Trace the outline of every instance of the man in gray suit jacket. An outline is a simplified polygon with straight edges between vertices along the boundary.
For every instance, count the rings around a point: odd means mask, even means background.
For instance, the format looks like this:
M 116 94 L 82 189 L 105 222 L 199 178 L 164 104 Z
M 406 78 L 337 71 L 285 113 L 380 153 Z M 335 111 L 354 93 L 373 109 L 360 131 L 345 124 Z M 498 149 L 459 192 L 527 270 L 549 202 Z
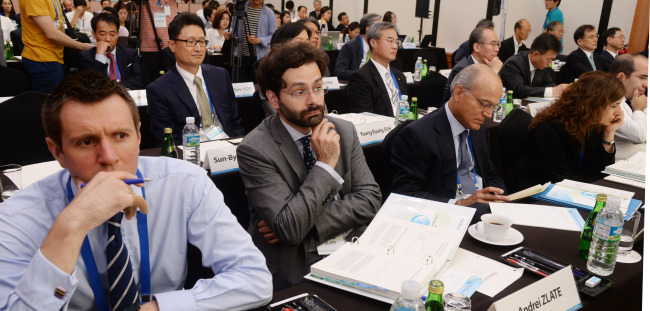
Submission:
M 267 118 L 255 129 L 247 135 L 237 149 L 240 172 L 247 192 L 251 215 L 251 221 L 248 230 L 255 244 L 266 257 L 267 265 L 273 276 L 275 291 L 300 283 L 311 265 L 323 258 L 318 252 L 318 246 L 334 236 L 345 235 L 349 237 L 357 236 L 362 228 L 370 222 L 380 207 L 381 197 L 380 190 L 367 165 L 354 127 L 351 123 L 334 118 L 324 119 L 324 95 L 326 91 L 321 82 L 329 61 L 326 54 L 306 43 L 291 42 L 280 46 L 273 46 L 271 51 L 261 62 L 256 74 L 261 88 L 277 113 Z

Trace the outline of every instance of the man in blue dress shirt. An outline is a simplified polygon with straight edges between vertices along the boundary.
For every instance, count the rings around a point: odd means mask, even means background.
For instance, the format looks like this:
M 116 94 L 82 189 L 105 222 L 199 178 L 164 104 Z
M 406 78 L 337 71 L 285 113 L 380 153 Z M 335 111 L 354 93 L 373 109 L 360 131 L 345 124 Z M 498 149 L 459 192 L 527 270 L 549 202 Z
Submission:
M 3 203 L 0 213 L 0 310 L 123 310 L 124 299 L 113 299 L 115 292 L 121 290 L 127 296 L 133 294 L 127 303 L 132 309 L 142 300 L 141 310 L 179 310 L 250 309 L 269 302 L 272 294 L 271 276 L 265 265 L 265 259 L 225 204 L 222 193 L 216 188 L 202 168 L 184 161 L 162 157 L 139 157 L 140 123 L 136 105 L 124 89 L 101 73 L 87 71 L 66 79 L 56 88 L 43 105 L 43 115 L 47 146 L 64 169 L 22 190 Z M 215 272 L 214 278 L 199 280 L 193 288 L 185 290 L 187 242 L 201 249 L 203 264 Z M 131 215 L 122 216 L 122 210 L 135 205 L 148 208 L 147 214 L 138 213 L 137 220 Z M 123 179 L 150 177 L 148 183 L 128 186 Z M 109 256 L 109 248 L 116 243 L 121 246 L 115 257 Z M 112 273 L 111 267 L 121 267 L 117 273 Z

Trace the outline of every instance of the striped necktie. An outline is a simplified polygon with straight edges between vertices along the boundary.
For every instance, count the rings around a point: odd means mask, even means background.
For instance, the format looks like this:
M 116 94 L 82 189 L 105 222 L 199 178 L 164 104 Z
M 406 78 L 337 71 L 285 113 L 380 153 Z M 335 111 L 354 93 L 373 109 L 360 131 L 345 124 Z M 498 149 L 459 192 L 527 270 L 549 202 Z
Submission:
M 121 221 L 124 213 L 120 212 L 107 221 L 108 229 L 108 241 L 106 249 L 106 254 L 108 271 L 109 289 L 109 293 L 112 311 L 119 310 L 121 311 L 134 304 L 139 303 L 139 297 L 137 287 L 134 280 L 133 274 L 133 270 L 130 263 L 130 257 L 128 251 L 123 242 L 121 230 Z
M 202 125 L 204 129 L 206 129 L 215 124 L 212 118 L 212 112 L 210 108 L 210 103 L 208 98 L 203 88 L 203 82 L 201 78 L 197 76 L 195 76 L 193 81 L 196 86 L 197 96 L 197 100 L 201 109 L 201 113 Z
M 388 91 L 393 112 L 396 111 L 399 101 L 399 92 L 395 86 L 395 84 L 390 71 L 387 71 L 385 75 L 385 79 L 388 85 Z
M 458 167 L 458 173 L 462 189 L 463 194 L 468 196 L 472 194 L 476 191 L 476 185 L 473 179 L 470 175 L 470 167 L 472 162 L 471 157 L 467 144 L 468 130 L 464 130 L 459 136 L 460 136 L 458 151 L 458 155 L 461 159 L 460 163 Z

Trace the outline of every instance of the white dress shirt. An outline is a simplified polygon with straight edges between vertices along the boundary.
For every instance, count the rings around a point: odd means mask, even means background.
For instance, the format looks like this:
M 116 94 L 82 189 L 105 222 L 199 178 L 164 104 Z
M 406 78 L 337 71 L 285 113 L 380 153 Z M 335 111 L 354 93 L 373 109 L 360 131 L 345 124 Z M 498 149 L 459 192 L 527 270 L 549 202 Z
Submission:
M 11 41 L 10 35 L 11 31 L 16 30 L 15 26 L 16 27 L 11 19 L 5 16 L 0 16 L 0 21 L 2 28 L 4 39 L 6 41 Z
M 534 78 L 536 69 L 533 65 L 530 59 L 530 53 L 528 58 L 529 62 L 530 78 L 531 85 Z M 552 93 L 553 88 L 551 87 L 546 87 L 544 91 L 544 97 L 552 97 L 553 95 L 553 91 Z
M 523 44 L 523 40 L 522 42 L 517 42 L 517 40 L 515 36 L 513 36 L 514 46 L 514 55 L 516 55 L 517 54 L 519 49 L 522 45 Z
M 390 90 L 391 86 L 399 91 L 399 89 L 394 82 L 391 75 L 389 80 L 386 79 L 386 75 L 388 72 L 390 76 L 390 64 L 388 67 L 384 67 L 373 59 L 371 57 L 371 61 L 375 66 L 379 72 L 380 75 L 384 83 L 384 85 L 388 94 L 390 100 L 391 94 Z M 397 107 L 399 102 L 391 102 L 392 110 L 395 115 L 396 115 Z
M 78 30 L 85 33 L 91 33 L 92 31 L 91 21 L 93 17 L 93 14 L 88 12 L 84 12 L 84 16 L 82 18 L 78 18 L 76 23 L 77 25 Z M 65 14 L 73 29 L 75 25 L 71 23 L 74 16 L 75 12 L 76 11 L 72 11 Z
M 266 266 L 264 256 L 254 245 L 249 234 L 243 229 L 224 202 L 223 195 L 200 167 L 181 160 L 164 157 L 139 157 L 138 168 L 144 176 L 154 179 L 145 185 L 146 200 L 150 210 L 147 214 L 151 273 L 151 290 L 161 310 L 214 310 L 216 306 L 222 309 L 250 309 L 270 301 L 272 294 L 271 275 Z M 66 187 L 70 176 L 67 170 L 62 170 L 22 190 L 4 203 L 0 211 L 0 310 L 88 310 L 96 308 L 94 295 L 89 283 L 83 259 L 79 257 L 74 272 L 66 274 L 42 255 L 40 248 L 55 220 L 68 204 Z M 214 271 L 214 278 L 200 280 L 192 289 L 182 290 L 186 275 L 186 248 L 188 242 L 201 249 L 203 263 Z M 108 296 L 108 280 L 105 250 L 108 238 L 107 225 L 101 225 L 88 232 L 88 238 L 104 290 Z M 121 225 L 124 244 L 129 252 L 135 283 L 140 287 L 140 247 L 137 221 L 123 219 Z M 60 300 L 53 294 L 58 286 L 68 291 Z M 136 194 L 141 194 L 140 188 L 131 186 Z
M 450 110 L 447 102 L 444 107 L 445 107 L 445 111 L 450 124 L 452 134 L 454 143 L 454 152 L 455 150 L 457 168 L 459 167 L 461 162 L 458 153 L 459 146 L 461 142 L 460 139 L 460 135 L 463 131 L 467 130 L 453 115 Z M 462 198 L 457 188 L 455 198 L 448 201 L 449 204 L 455 204 L 457 200 L 462 199 Z M 477 172 L 476 178 L 478 189 L 482 189 L 483 185 L 481 176 Z M 472 176 L 473 174 L 474 162 L 474 158 L 473 154 L 471 158 L 472 160 L 469 169 Z M 469 150 L 469 144 L 468 146 L 468 152 Z M 464 142 L 467 143 L 467 141 Z
M 211 28 L 206 31 L 206 38 L 209 42 L 209 47 L 211 48 L 216 45 L 219 47 L 216 50 L 220 52 L 222 48 L 225 41 L 225 36 L 220 36 L 218 30 L 218 29 Z
M 647 135 L 647 110 L 639 110 L 633 111 L 631 107 L 626 102 L 624 97 L 621 103 L 621 107 L 624 113 L 624 123 L 615 133 L 615 139 L 618 141 L 631 142 L 637 144 L 642 143 L 646 143 Z

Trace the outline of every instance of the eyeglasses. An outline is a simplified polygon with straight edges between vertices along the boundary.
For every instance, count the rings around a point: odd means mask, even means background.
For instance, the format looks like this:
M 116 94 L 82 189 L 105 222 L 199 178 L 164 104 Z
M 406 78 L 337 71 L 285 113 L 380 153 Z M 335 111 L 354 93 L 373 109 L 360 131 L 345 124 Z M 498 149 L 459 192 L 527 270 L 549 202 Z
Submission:
M 598 39 L 599 37 L 599 35 L 597 34 L 594 35 L 586 36 L 585 35 L 584 39 L 589 39 L 593 40 L 594 39 Z
M 614 36 L 611 38 L 617 38 L 625 40 L 627 38 L 623 35 L 619 35 L 621 36 Z
M 180 41 L 185 42 L 185 44 L 189 47 L 194 47 L 198 44 L 197 43 L 201 46 L 199 47 L 205 47 L 208 45 L 209 41 L 210 40 L 197 40 L 191 39 L 187 40 L 179 39 L 172 39 L 175 41 Z
M 632 75 L 638 78 L 643 82 L 647 82 L 648 80 L 648 76 L 646 75 Z
M 484 102 L 484 101 L 480 99 L 469 90 L 467 90 L 470 94 L 474 96 L 480 103 L 482 108 L 486 110 L 493 110 L 496 105 L 497 107 L 497 104 L 493 104 L 488 102 Z
M 324 86 L 315 86 L 311 91 L 307 91 L 303 89 L 302 89 L 292 92 L 284 91 L 282 90 L 280 91 L 291 95 L 296 100 L 304 100 L 307 96 L 308 94 L 312 93 L 317 96 L 319 96 L 322 94 L 327 94 L 328 90 L 327 86 L 322 85 Z
M 394 45 L 396 44 L 398 48 L 401 47 L 402 43 L 400 40 L 388 39 L 383 40 L 386 42 L 390 45 Z
M 501 42 L 493 41 L 491 42 L 479 43 L 483 45 L 484 44 L 488 44 L 492 46 L 494 48 L 500 48 L 501 44 L 499 43 Z

